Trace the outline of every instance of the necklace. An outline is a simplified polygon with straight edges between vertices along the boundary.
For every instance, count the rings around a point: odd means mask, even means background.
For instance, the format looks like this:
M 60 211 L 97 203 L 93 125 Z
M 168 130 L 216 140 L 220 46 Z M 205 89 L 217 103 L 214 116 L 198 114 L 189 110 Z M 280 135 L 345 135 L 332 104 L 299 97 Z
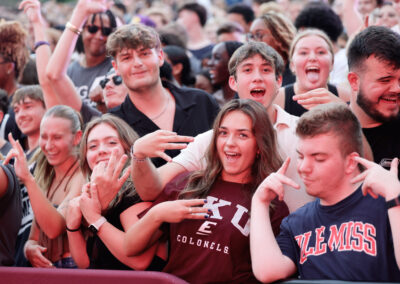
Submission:
M 76 166 L 78 163 L 78 161 L 75 161 L 68 169 L 65 174 L 61 179 L 59 183 L 55 186 L 53 192 L 52 190 L 51 195 L 49 190 L 47 193 L 47 197 L 50 202 L 53 198 L 58 189 L 68 175 L 69 177 L 64 188 L 64 193 L 66 190 L 66 188 L 70 181 L 74 175 L 78 168 L 79 167 L 73 167 Z M 74 169 L 71 175 L 69 175 L 70 172 L 73 168 L 74 168 Z
M 162 111 L 157 115 L 153 117 L 149 118 L 154 121 L 155 120 L 162 116 L 165 112 L 167 110 L 167 106 L 169 105 L 170 96 L 171 95 L 167 94 L 167 102 L 166 102 L 164 107 Z

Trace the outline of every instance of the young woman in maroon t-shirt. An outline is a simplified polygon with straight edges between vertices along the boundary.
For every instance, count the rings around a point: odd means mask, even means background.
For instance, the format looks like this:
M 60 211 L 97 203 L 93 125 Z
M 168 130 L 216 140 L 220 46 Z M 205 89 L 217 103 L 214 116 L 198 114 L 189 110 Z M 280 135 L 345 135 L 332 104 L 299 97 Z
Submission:
M 249 230 L 251 198 L 258 185 L 268 174 L 277 170 L 282 165 L 277 150 L 275 134 L 265 109 L 261 104 L 251 100 L 232 100 L 224 106 L 215 121 L 213 138 L 206 156 L 207 166 L 205 170 L 180 175 L 168 184 L 147 213 L 127 231 L 124 242 L 127 255 L 136 255 L 151 245 L 164 234 L 168 236 L 169 244 L 168 251 L 169 255 L 168 262 L 163 271 L 173 274 L 192 283 L 222 282 L 237 283 L 256 282 L 251 269 L 249 242 Z M 289 213 L 284 202 L 276 202 L 271 208 L 277 231 L 282 218 Z M 163 222 L 171 224 L 164 227 Z

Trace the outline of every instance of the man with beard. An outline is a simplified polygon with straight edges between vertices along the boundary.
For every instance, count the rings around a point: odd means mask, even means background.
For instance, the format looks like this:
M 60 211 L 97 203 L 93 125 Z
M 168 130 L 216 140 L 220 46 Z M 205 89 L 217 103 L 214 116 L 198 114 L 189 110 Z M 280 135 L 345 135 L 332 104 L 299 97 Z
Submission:
M 385 27 L 372 26 L 366 29 L 357 35 L 352 42 L 349 48 L 348 53 L 349 74 L 348 79 L 354 93 L 351 99 L 350 107 L 360 121 L 365 136 L 371 147 L 374 157 L 375 162 L 387 167 L 387 160 L 396 157 L 400 157 L 400 127 L 399 106 L 400 84 L 400 36 L 396 33 Z

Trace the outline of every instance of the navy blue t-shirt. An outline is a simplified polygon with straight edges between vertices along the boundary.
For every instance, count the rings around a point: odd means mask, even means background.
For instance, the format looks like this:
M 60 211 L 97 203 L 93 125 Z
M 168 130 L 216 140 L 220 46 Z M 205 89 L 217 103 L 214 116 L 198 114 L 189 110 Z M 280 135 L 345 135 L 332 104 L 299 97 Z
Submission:
M 353 194 L 335 205 L 329 206 L 321 206 L 319 199 L 307 204 L 290 215 L 282 221 L 280 233 L 277 240 L 283 254 L 290 258 L 296 265 L 300 279 L 331 279 L 353 281 L 400 281 L 400 273 L 395 260 L 392 236 L 385 201 L 382 197 L 374 199 L 370 196 L 363 196 L 360 187 Z

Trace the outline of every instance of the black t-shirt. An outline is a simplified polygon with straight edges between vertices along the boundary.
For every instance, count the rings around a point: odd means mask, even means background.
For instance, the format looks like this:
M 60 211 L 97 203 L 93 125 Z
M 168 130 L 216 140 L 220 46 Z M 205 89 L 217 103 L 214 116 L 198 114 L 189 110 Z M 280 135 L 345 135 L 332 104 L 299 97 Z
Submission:
M 285 86 L 284 91 L 285 89 L 285 111 L 289 113 L 290 114 L 297 116 L 301 116 L 303 113 L 307 112 L 307 109 L 305 108 L 296 101 L 293 100 L 293 96 L 296 95 L 294 91 L 294 84 L 290 84 L 290 85 Z M 338 96 L 338 92 L 336 87 L 332 85 L 328 84 L 328 90 L 336 96 Z
M 213 97 L 207 93 L 201 90 L 192 88 L 179 88 L 167 81 L 163 81 L 163 86 L 171 92 L 175 99 L 175 113 L 173 125 L 173 131 L 180 135 L 193 136 L 193 137 L 210 129 L 219 110 L 219 106 Z M 140 137 L 160 129 L 157 125 L 144 114 L 136 108 L 128 95 L 125 100 L 121 105 L 109 110 L 110 113 L 115 115 L 126 121 Z M 160 158 L 155 158 L 151 160 L 157 168 L 167 162 Z M 166 154 L 173 158 L 179 154 L 180 150 L 166 150 Z
M 390 122 L 384 123 L 378 127 L 370 128 L 363 128 L 363 132 L 372 150 L 375 162 L 380 163 L 384 159 L 392 159 L 396 157 L 400 159 L 400 114 L 396 119 Z

